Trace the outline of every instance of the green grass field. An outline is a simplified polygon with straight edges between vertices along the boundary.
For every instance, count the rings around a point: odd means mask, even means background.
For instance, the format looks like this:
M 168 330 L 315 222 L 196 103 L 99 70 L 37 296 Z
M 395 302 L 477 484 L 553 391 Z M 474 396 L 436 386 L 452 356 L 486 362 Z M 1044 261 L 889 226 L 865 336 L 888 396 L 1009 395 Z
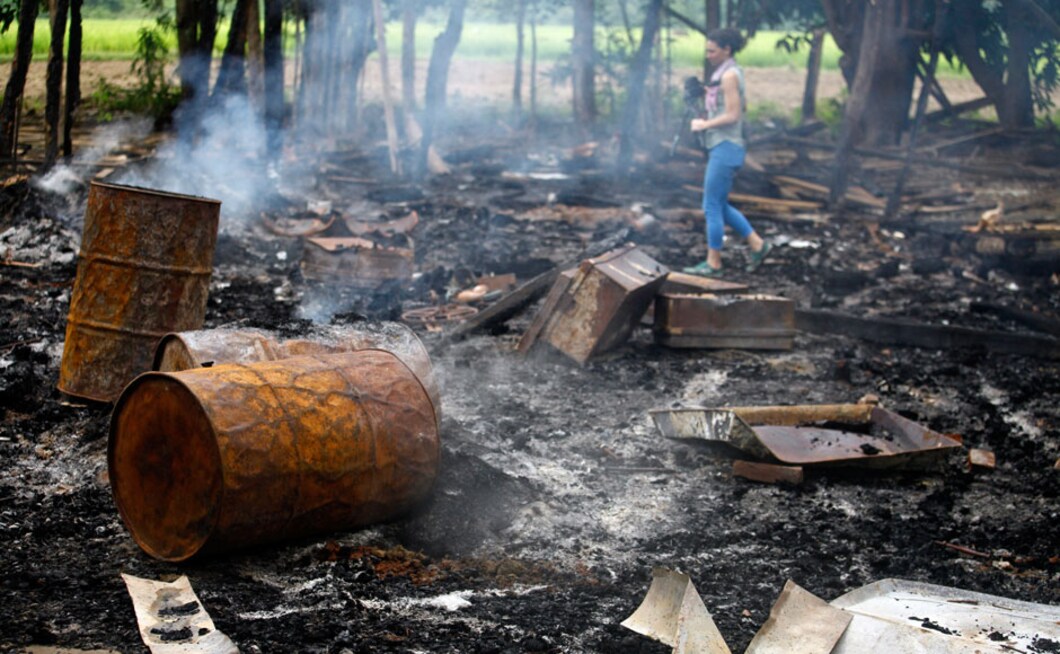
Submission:
M 100 60 L 129 60 L 134 59 L 139 29 L 153 25 L 149 19 L 85 19 L 84 24 L 84 58 Z M 514 58 L 515 40 L 513 26 L 484 23 L 468 23 L 465 28 L 457 56 L 485 60 L 509 60 Z M 750 67 L 804 67 L 806 52 L 790 54 L 775 47 L 783 32 L 759 32 L 739 57 L 742 65 Z M 565 26 L 548 25 L 537 28 L 539 60 L 547 63 L 558 60 L 569 52 L 571 29 Z M 675 37 L 672 46 L 674 66 L 699 67 L 702 61 L 703 39 L 698 34 L 686 33 Z M 417 32 L 417 51 L 420 57 L 429 57 L 433 40 L 444 26 L 423 24 Z M 50 37 L 48 21 L 40 20 L 35 28 L 34 49 L 35 57 L 46 57 Z M 15 25 L 0 37 L 0 59 L 9 60 L 14 53 L 16 30 Z M 836 70 L 840 52 L 830 38 L 825 47 L 823 66 L 826 70 Z M 397 54 L 400 48 L 400 25 L 393 23 L 388 26 L 388 49 Z M 223 49 L 227 26 L 221 25 L 216 49 L 219 53 Z M 175 36 L 171 34 L 168 39 L 171 52 L 176 52 Z M 944 73 L 956 74 L 943 61 Z M 288 44 L 294 44 L 292 34 Z M 601 33 L 600 44 L 605 41 Z

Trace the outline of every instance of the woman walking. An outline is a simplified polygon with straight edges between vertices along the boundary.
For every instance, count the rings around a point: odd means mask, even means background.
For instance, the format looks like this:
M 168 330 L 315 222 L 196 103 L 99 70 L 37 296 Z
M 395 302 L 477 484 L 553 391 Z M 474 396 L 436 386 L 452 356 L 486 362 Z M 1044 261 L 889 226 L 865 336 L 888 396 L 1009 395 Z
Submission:
M 748 272 L 756 270 L 770 253 L 771 245 L 757 234 L 744 215 L 729 203 L 728 199 L 736 172 L 742 167 L 746 153 L 746 145 L 743 133 L 743 117 L 746 107 L 745 80 L 742 72 L 733 57 L 747 42 L 738 30 L 728 28 L 710 31 L 707 38 L 706 55 L 714 70 L 705 92 L 706 118 L 694 118 L 691 123 L 692 132 L 704 132 L 704 141 L 709 154 L 704 180 L 703 210 L 705 215 L 708 251 L 706 260 L 695 266 L 683 269 L 687 272 L 708 277 L 716 277 L 722 274 L 721 252 L 723 244 L 725 225 L 729 225 L 737 235 L 746 240 L 751 250 Z

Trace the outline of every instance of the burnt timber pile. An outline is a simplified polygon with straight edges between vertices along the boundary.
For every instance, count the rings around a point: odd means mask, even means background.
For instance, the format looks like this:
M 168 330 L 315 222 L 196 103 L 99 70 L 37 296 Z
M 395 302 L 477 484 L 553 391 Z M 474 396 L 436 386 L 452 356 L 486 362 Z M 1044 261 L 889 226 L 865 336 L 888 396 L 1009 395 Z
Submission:
M 828 205 L 825 139 L 769 134 L 750 149 L 757 163 L 740 174 L 735 200 L 779 248 L 756 274 L 742 272 L 740 247 L 726 249 L 733 287 L 790 303 L 792 331 L 769 347 L 671 347 L 656 341 L 649 320 L 641 320 L 620 345 L 580 363 L 545 344 L 519 352 L 553 282 L 585 260 L 636 242 L 638 252 L 673 270 L 693 264 L 705 254 L 697 193 L 703 162 L 695 153 L 644 157 L 630 179 L 613 179 L 604 147 L 566 150 L 542 141 L 531 146 L 480 133 L 446 150 L 454 172 L 417 186 L 386 181 L 385 153 L 345 151 L 301 163 L 296 173 L 314 181 L 309 196 L 277 195 L 267 209 L 221 224 L 203 327 L 266 329 L 287 338 L 305 337 L 320 323 L 341 327 L 402 319 L 414 328 L 430 355 L 441 397 L 438 476 L 428 497 L 409 512 L 382 524 L 170 563 L 148 557 L 129 535 L 112 500 L 107 462 L 110 407 L 66 397 L 56 389 L 77 262 L 86 188 L 61 195 L 39 190 L 23 177 L 7 180 L 0 219 L 0 414 L 1 646 L 6 652 L 48 647 L 125 652 L 144 651 L 122 575 L 169 580 L 185 574 L 216 625 L 244 652 L 662 652 L 670 650 L 619 626 L 638 606 L 658 565 L 689 574 L 728 644 L 740 652 L 759 630 L 787 579 L 827 600 L 885 577 L 925 582 L 1045 604 L 1060 604 L 1058 425 L 1060 292 L 1055 144 L 1025 142 L 958 122 L 932 132 L 894 216 L 885 214 L 902 162 L 887 153 L 864 153 L 840 211 Z M 803 466 L 797 476 L 702 441 L 666 437 L 649 412 L 689 407 L 855 405 L 867 396 L 898 418 L 918 423 L 957 445 L 931 470 Z M 383 272 L 374 284 L 341 283 L 350 270 Z M 1035 652 L 1060 652 L 1060 643 L 1038 639 Z M 328 260 L 309 239 L 333 239 Z M 515 303 L 521 287 L 544 276 L 532 294 Z M 506 301 L 515 309 L 490 315 Z

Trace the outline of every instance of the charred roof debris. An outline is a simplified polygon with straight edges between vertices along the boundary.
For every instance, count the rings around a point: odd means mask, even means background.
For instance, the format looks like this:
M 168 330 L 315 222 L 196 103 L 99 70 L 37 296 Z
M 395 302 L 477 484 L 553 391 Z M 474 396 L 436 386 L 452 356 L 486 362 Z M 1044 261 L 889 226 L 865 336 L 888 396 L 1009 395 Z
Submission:
M 225 204 L 179 193 L 127 185 L 113 158 L 88 187 L 79 242 L 78 216 L 39 220 L 62 211 L 54 193 L 34 190 L 23 177 L 5 186 L 0 226 L 0 300 L 11 321 L 0 330 L 0 560 L 9 571 L 0 644 L 131 647 L 134 616 L 151 651 L 644 651 L 620 626 L 656 564 L 648 596 L 621 626 L 687 653 L 1057 652 L 1057 216 L 1060 196 L 1038 178 L 1047 172 L 1020 164 L 1021 190 L 966 181 L 984 166 L 928 157 L 904 185 L 900 212 L 886 213 L 888 190 L 899 171 L 893 151 L 866 152 L 837 212 L 828 203 L 820 141 L 770 134 L 752 148 L 757 162 L 732 198 L 764 224 L 773 258 L 757 272 L 706 279 L 671 271 L 703 254 L 698 154 L 677 150 L 637 157 L 638 176 L 610 179 L 607 147 L 532 157 L 507 141 L 450 155 L 451 175 L 417 184 L 379 181 L 380 152 L 334 148 L 259 209 L 217 219 Z M 925 156 L 993 143 L 999 136 L 954 130 L 922 135 Z M 77 603 L 58 588 L 71 577 L 81 591 Z

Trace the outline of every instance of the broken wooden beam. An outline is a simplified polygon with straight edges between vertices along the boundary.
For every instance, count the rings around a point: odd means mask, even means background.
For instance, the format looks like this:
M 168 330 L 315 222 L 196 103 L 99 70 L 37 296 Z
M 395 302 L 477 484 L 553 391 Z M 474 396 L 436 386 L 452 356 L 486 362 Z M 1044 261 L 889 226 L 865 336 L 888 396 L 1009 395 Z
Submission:
M 782 483 L 793 485 L 800 485 L 804 479 L 804 471 L 802 466 L 788 466 L 754 462 L 742 460 L 737 460 L 733 462 L 732 472 L 734 476 L 763 483 L 774 484 Z
M 839 334 L 883 344 L 939 349 L 978 348 L 991 352 L 1012 354 L 1049 359 L 1060 359 L 1060 340 L 1049 337 L 951 326 L 933 325 L 904 319 L 884 318 L 876 316 L 865 318 L 828 310 L 796 309 L 796 328 L 802 331 L 820 334 Z
M 973 302 L 970 307 L 970 311 L 981 313 L 990 313 L 1022 324 L 1035 330 L 1056 336 L 1060 336 L 1060 321 L 1035 311 L 1031 311 L 989 303 Z
M 553 285 L 560 273 L 579 264 L 582 260 L 598 256 L 626 242 L 631 231 L 627 228 L 602 241 L 591 244 L 576 260 L 566 262 L 552 269 L 540 274 L 501 298 L 472 317 L 456 326 L 445 335 L 443 342 L 452 342 L 461 340 L 480 330 L 504 323 L 530 304 L 544 296 Z

